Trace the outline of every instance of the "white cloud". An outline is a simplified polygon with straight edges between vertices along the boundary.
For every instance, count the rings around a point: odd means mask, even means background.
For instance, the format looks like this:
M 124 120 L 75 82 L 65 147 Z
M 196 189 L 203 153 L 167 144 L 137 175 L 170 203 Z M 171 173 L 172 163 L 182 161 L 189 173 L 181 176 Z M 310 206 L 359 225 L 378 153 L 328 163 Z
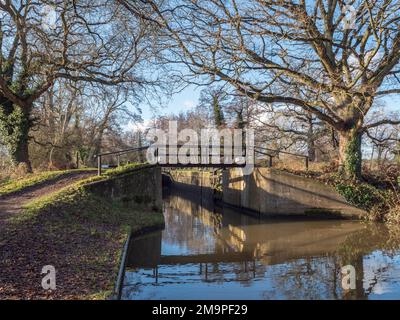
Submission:
M 183 103 L 183 105 L 184 107 L 189 109 L 194 107 L 195 106 L 195 102 L 192 100 L 185 100 Z
M 132 122 L 132 121 L 126 126 L 126 130 L 129 131 L 139 131 L 137 130 L 145 131 L 145 130 L 154 126 L 154 120 L 152 119 L 147 119 L 142 122 Z

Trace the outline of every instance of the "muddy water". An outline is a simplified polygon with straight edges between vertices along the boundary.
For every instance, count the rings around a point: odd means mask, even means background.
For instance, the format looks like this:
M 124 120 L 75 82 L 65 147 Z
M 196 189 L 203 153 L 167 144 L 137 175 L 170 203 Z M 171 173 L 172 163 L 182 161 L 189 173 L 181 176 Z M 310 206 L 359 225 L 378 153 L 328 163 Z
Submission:
M 211 198 L 197 190 L 176 192 L 172 191 L 164 201 L 165 230 L 146 235 L 131 241 L 122 294 L 122 299 L 392 299 L 400 299 L 400 231 L 381 224 L 368 224 L 357 222 L 332 220 L 318 221 L 259 220 L 228 209 L 215 208 Z M 354 290 L 342 285 L 342 266 L 353 265 L 355 272 Z

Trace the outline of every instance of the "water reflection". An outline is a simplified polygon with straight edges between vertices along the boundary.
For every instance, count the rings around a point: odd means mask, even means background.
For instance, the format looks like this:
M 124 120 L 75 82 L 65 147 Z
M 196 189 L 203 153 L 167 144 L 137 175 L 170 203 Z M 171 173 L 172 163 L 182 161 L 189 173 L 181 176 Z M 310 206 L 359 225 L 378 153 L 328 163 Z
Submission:
M 122 295 L 122 299 L 395 299 L 400 298 L 400 265 L 399 234 L 385 225 L 345 221 L 281 221 L 277 220 L 261 221 L 228 209 L 219 210 L 213 207 L 213 203 L 204 190 L 185 191 L 173 192 L 165 201 L 164 213 L 166 222 L 165 230 L 134 239 L 130 246 L 130 250 Z M 341 266 L 352 264 L 356 270 L 356 290 L 342 290 Z

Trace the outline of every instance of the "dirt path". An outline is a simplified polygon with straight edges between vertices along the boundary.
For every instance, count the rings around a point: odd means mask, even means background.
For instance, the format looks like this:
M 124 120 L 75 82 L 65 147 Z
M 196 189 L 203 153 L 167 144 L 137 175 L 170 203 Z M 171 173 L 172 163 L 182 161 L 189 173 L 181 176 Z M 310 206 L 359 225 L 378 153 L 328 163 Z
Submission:
M 14 194 L 4 196 L 0 196 L 0 231 L 1 233 L 2 226 L 7 219 L 13 215 L 18 214 L 25 204 L 29 203 L 37 198 L 50 193 L 54 192 L 63 188 L 77 181 L 87 178 L 96 174 L 96 172 L 90 171 L 82 171 L 78 172 L 72 172 L 72 173 L 58 178 L 54 180 L 48 181 L 32 187 L 28 187 L 27 189 L 20 191 Z
M 128 225 L 137 230 L 151 226 L 151 221 L 154 221 L 154 226 L 160 226 L 162 216 L 160 212 L 135 206 L 122 212 L 119 206 L 114 208 L 112 202 L 90 197 L 77 197 L 77 201 L 71 205 L 61 202 L 55 206 L 39 212 L 35 216 L 16 222 L 10 221 L 11 215 L 18 215 L 25 204 L 41 196 L 54 192 L 79 180 L 96 174 L 96 172 L 78 172 L 30 188 L 13 195 L 0 197 L 0 301 L 4 299 L 104 299 L 109 297 L 113 290 L 120 264 L 122 248 L 129 234 Z M 55 279 L 56 288 L 50 291 L 42 285 L 45 278 L 43 271 L 45 266 L 51 266 L 56 270 Z
M 93 171 L 75 172 L 30 188 L 12 195 L 0 197 L 0 300 L 5 299 L 79 299 L 91 294 L 106 293 L 113 288 L 115 271 L 118 266 L 120 251 L 126 236 L 118 226 L 88 221 L 84 218 L 80 219 L 79 213 L 71 220 L 59 216 L 57 211 L 43 216 L 38 216 L 36 220 L 18 223 L 17 228 L 7 220 L 13 215 L 18 215 L 24 205 L 37 198 L 56 191 L 77 181 L 95 175 Z M 44 290 L 42 286 L 42 267 L 49 265 L 56 267 L 57 285 L 56 290 Z

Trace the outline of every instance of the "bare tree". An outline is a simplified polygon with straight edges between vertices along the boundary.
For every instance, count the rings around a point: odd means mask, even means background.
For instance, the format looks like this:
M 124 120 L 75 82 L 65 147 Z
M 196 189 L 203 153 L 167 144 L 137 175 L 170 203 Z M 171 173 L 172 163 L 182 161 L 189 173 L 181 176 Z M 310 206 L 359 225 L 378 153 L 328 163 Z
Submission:
M 365 131 L 367 137 L 366 142 L 370 145 L 371 149 L 371 160 L 370 167 L 372 168 L 373 163 L 375 159 L 379 170 L 381 169 L 383 164 L 394 160 L 398 154 L 398 146 L 400 139 L 400 126 L 395 126 L 384 124 L 379 126 L 371 128 Z M 399 117 L 395 113 L 391 113 L 387 114 L 384 110 L 382 105 L 369 115 L 369 119 L 367 119 L 367 123 L 375 122 L 380 121 L 388 117 L 394 118 L 394 119 Z
M 61 162 L 65 164 L 62 158 L 67 157 L 71 157 L 68 152 L 76 142 L 78 140 L 76 136 L 76 130 L 79 124 L 79 117 L 83 112 L 83 105 L 79 98 L 80 92 L 79 88 L 72 86 L 66 81 L 58 81 L 35 103 L 35 107 L 32 111 L 32 118 L 35 120 L 29 136 L 35 143 L 30 145 L 30 149 L 35 156 L 29 160 L 39 163 L 41 167 L 47 168 L 60 167 Z
M 226 122 L 224 114 L 224 109 L 229 98 L 227 93 L 222 86 L 210 86 L 207 88 L 203 89 L 200 93 L 198 108 L 204 110 L 204 112 L 209 114 L 214 124 L 215 128 L 220 128 L 226 125 Z
M 95 83 L 105 85 L 126 84 L 130 87 L 147 84 L 150 79 L 144 80 L 145 61 L 152 47 L 147 40 L 151 31 L 147 23 L 143 23 L 140 18 L 127 17 L 121 7 L 113 0 L 82 0 L 78 1 L 58 0 L 54 1 L 0 0 L 0 133 L 12 159 L 15 164 L 23 164 L 31 171 L 31 166 L 28 150 L 29 132 L 33 124 L 32 114 L 36 100 L 52 87 L 57 79 L 67 79 L 71 81 Z
M 225 111 L 227 119 L 230 123 L 231 127 L 242 129 L 249 127 L 253 121 L 256 116 L 257 112 L 256 113 L 258 103 L 254 100 L 249 98 L 248 97 L 236 92 L 233 92 L 231 98 L 225 107 Z
M 72 83 L 67 80 L 59 79 L 35 104 L 36 106 L 33 113 L 33 117 L 38 119 L 32 128 L 30 135 L 34 143 L 30 143 L 33 164 L 40 164 L 45 168 L 66 168 L 79 162 L 89 165 L 93 165 L 95 160 L 93 156 L 107 149 L 111 139 L 115 141 L 111 144 L 112 151 L 124 142 L 114 140 L 124 132 L 124 126 L 131 122 L 135 123 L 141 120 L 139 107 L 140 97 L 132 94 L 122 86 L 117 85 L 112 87 L 100 85 L 94 86 L 84 82 Z M 79 159 L 75 160 L 78 155 Z
M 285 149 L 291 149 L 297 152 L 301 152 L 305 150 L 308 156 L 310 161 L 317 161 L 317 154 L 326 154 L 332 147 L 327 146 L 326 137 L 330 135 L 330 132 L 325 124 L 311 113 L 309 113 L 298 107 L 289 105 L 275 106 L 268 104 L 258 105 L 257 111 L 252 117 L 252 121 L 260 128 L 259 131 L 264 134 L 266 142 L 273 140 L 280 140 L 281 144 L 280 148 Z M 324 139 L 323 143 L 319 142 Z
M 400 2 L 396 0 L 327 0 L 257 0 L 237 1 L 204 0 L 158 1 L 154 0 L 142 1 L 118 0 L 136 16 L 142 16 L 164 30 L 166 37 L 162 38 L 171 63 L 179 62 L 187 66 L 191 76 L 188 81 L 195 82 L 198 77 L 206 75 L 212 80 L 228 82 L 243 94 L 266 103 L 283 103 L 298 106 L 326 123 L 337 131 L 339 138 L 340 171 L 346 176 L 355 179 L 361 178 L 361 135 L 366 131 L 383 124 L 398 124 L 399 120 L 385 119 L 365 125 L 364 118 L 370 110 L 375 99 L 386 95 L 400 93 L 399 65 L 400 53 Z

